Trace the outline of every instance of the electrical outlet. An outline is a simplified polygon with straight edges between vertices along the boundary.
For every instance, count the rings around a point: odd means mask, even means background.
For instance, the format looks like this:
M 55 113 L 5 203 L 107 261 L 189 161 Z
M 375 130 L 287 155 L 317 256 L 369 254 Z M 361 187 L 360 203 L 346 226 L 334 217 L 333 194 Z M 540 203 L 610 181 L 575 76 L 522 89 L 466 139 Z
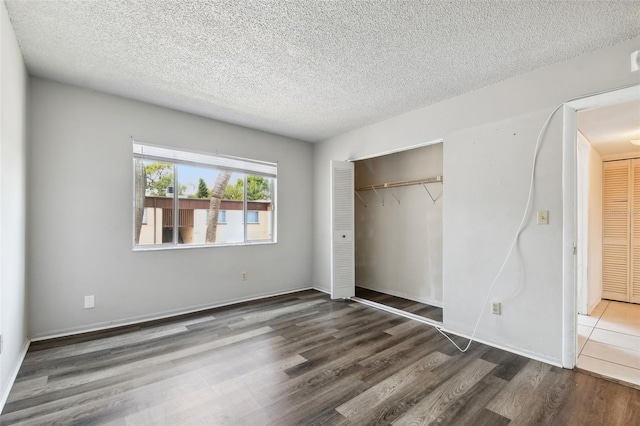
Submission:
M 93 295 L 89 295 L 84 297 L 84 309 L 90 309 L 95 308 L 95 296 Z
M 501 303 L 499 302 L 492 302 L 492 307 L 491 305 L 492 310 L 492 314 L 499 315 L 501 315 Z
M 247 279 L 247 273 L 245 272 L 241 272 L 241 279 L 242 281 L 246 281 Z

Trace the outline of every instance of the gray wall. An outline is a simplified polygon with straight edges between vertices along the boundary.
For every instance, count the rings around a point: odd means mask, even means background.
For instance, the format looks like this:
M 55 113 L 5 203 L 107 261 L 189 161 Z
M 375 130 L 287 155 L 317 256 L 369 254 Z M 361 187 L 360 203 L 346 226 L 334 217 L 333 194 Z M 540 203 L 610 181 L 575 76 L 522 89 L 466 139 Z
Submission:
M 514 233 L 518 226 L 526 200 L 531 158 L 537 135 L 549 113 L 559 104 L 568 99 L 639 82 L 638 73 L 630 73 L 629 54 L 640 46 L 640 37 L 616 45 L 528 73 L 485 88 L 332 138 L 314 147 L 315 226 L 314 231 L 314 285 L 328 290 L 330 284 L 329 207 L 329 161 L 363 157 L 444 138 L 444 171 L 446 191 L 443 208 L 443 282 L 444 326 L 459 333 L 471 334 L 487 291 L 507 252 Z M 492 298 L 503 303 L 503 316 L 483 315 L 477 337 L 493 344 L 558 364 L 562 355 L 562 267 L 562 110 L 552 121 L 539 157 L 533 210 L 549 210 L 550 225 L 535 226 L 535 215 L 530 216 L 518 248 L 495 287 Z
M 36 78 L 30 78 L 29 196 L 28 266 L 30 271 L 29 311 L 31 322 L 31 337 L 49 336 L 138 320 L 307 287 L 311 285 L 312 177 L 312 146 L 306 143 L 159 107 Z M 269 245 L 201 248 L 139 252 L 132 252 L 132 136 L 137 140 L 181 148 L 278 162 L 278 243 Z M 96 309 L 83 310 L 84 295 L 96 295 Z M 248 281 L 239 280 L 242 270 L 248 273 Z
M 0 7 L 0 38 L 1 42 L 0 97 L 1 132 L 0 141 L 0 332 L 3 338 L 2 352 L 0 358 L 0 408 L 8 395 L 10 382 L 16 372 L 26 347 L 27 340 L 25 259 L 26 173 L 26 122 L 27 76 L 22 57 L 3 1 Z
M 366 207 L 359 199 L 355 199 L 355 231 L 356 285 L 436 306 L 442 306 L 442 241 L 443 219 L 442 215 L 443 195 L 434 203 L 420 184 L 389 189 L 378 189 L 378 195 L 371 190 L 358 192 L 366 203 Z M 355 162 L 355 187 L 439 176 L 443 174 L 443 143 L 433 145 Z M 443 192 L 442 183 L 427 184 L 434 198 Z M 384 199 L 384 206 L 378 196 Z

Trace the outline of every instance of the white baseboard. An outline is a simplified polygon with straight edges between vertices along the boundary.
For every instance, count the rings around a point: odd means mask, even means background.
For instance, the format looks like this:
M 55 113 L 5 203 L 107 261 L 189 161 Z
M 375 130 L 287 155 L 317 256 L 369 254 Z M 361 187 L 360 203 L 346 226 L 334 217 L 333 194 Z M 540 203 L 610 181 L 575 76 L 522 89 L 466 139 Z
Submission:
M 410 295 L 404 293 L 391 290 L 385 289 L 376 288 L 359 284 L 356 284 L 357 287 L 359 287 L 375 291 L 410 300 L 417 302 L 422 303 L 440 308 L 443 308 L 443 304 L 441 301 L 437 301 L 432 299 L 423 298 Z
M 488 340 L 475 337 L 473 341 L 493 347 L 531 359 L 553 365 L 558 367 L 563 368 L 561 360 L 549 358 L 538 354 L 525 351 Z M 439 328 L 443 332 L 456 335 L 467 339 L 471 338 L 468 334 L 459 332 L 451 329 L 446 328 L 446 325 Z
M 591 306 L 588 306 L 588 314 L 586 315 L 591 315 L 591 314 L 596 307 L 602 300 L 602 298 L 598 298 Z
M 317 291 L 322 292 L 326 294 L 331 294 L 330 290 L 324 289 L 325 288 L 316 287 L 312 287 L 312 289 Z
M 31 337 L 31 341 L 34 342 L 85 333 L 106 330 L 124 326 L 131 325 L 193 313 L 240 303 L 287 294 L 314 289 L 310 287 L 297 288 L 279 292 L 267 293 L 247 298 L 231 299 L 215 304 L 195 306 L 153 314 L 133 317 L 120 320 L 115 320 L 107 322 L 90 324 L 83 327 L 76 327 L 67 329 L 57 330 L 45 335 L 36 335 Z
M 19 371 L 22 365 L 27 352 L 31 341 L 27 339 L 21 352 L 19 359 L 14 368 L 11 375 L 9 380 L 5 388 L 2 393 L 0 401 L 0 414 L 3 410 L 6 402 L 17 377 Z
M 469 335 L 447 328 L 441 323 L 429 319 L 423 318 L 407 312 L 393 308 L 374 302 L 373 302 L 356 297 L 351 299 L 357 302 L 401 316 L 418 321 L 436 328 L 445 333 L 456 335 L 464 338 L 469 339 Z M 496 343 L 485 339 L 474 338 L 474 342 L 480 343 L 535 360 L 563 368 L 560 360 L 556 360 L 533 353 L 528 352 L 515 348 Z

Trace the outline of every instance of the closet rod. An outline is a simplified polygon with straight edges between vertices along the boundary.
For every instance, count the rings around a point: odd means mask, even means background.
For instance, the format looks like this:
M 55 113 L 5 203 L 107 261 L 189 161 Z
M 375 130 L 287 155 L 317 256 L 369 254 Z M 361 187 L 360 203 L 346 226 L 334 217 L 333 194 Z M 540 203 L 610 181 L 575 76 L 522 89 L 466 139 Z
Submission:
M 414 180 L 410 180 L 400 181 L 370 185 L 360 187 L 355 189 L 355 191 L 363 191 L 377 189 L 389 188 L 405 186 L 414 185 L 418 185 L 432 183 L 443 182 L 443 176 L 436 176 L 430 178 Z

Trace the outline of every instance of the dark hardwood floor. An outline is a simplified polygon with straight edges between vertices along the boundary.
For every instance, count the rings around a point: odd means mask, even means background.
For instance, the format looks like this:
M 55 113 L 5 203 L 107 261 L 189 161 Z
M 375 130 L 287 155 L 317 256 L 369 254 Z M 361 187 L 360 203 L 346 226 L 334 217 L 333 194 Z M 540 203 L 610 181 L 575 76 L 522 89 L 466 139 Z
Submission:
M 443 322 L 443 312 L 442 308 L 437 307 L 380 292 L 373 290 L 360 287 L 356 287 L 355 292 L 356 296 L 361 298 L 386 305 L 394 308 L 399 309 L 439 322 Z
M 555 367 L 474 342 L 467 354 L 461 354 L 430 326 L 355 303 L 330 300 L 327 295 L 314 291 L 306 291 L 110 331 L 41 342 L 32 344 L 0 418 L 1 424 L 58 425 L 307 425 L 440 424 L 463 425 L 640 425 L 640 392 L 605 380 Z

